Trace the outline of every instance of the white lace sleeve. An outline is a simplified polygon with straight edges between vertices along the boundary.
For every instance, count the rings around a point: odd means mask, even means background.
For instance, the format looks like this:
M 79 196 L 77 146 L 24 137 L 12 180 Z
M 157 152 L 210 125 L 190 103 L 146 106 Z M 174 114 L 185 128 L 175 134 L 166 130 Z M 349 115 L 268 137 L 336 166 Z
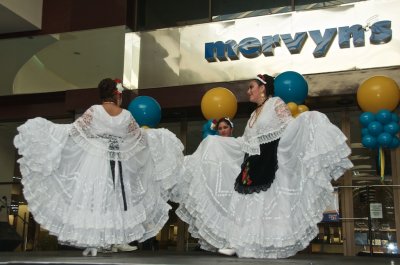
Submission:
M 91 124 L 93 120 L 94 111 L 94 107 L 93 106 L 84 112 L 84 114 L 79 117 L 74 123 L 73 129 L 70 133 L 74 136 L 78 135 L 80 133 L 84 134 L 85 136 L 89 138 L 93 137 L 93 135 L 90 129 Z
M 287 123 L 293 119 L 293 118 L 290 111 L 288 107 L 282 99 L 278 98 L 277 99 L 275 102 L 274 108 L 278 118 L 282 123 Z
M 132 136 L 136 138 L 141 139 L 142 137 L 142 131 L 139 126 L 135 119 L 131 116 L 129 120 L 128 131 L 128 137 L 132 137 Z

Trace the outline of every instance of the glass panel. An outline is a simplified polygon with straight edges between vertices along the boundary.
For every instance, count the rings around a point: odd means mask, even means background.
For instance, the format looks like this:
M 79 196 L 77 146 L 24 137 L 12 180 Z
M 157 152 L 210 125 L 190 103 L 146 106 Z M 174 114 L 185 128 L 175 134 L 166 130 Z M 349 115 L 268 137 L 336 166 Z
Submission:
M 365 217 L 365 220 L 355 220 L 355 235 L 356 251 L 360 254 L 380 254 L 384 253 L 389 254 L 398 254 L 396 239 L 395 219 L 394 215 L 393 186 L 382 186 L 378 184 L 378 186 L 366 186 L 354 189 L 354 214 L 358 217 Z
M 317 9 L 335 6 L 350 3 L 363 1 L 365 0 L 341 0 L 337 1 L 311 0 L 295 0 L 295 10 L 297 11 L 302 10 L 306 10 Z
M 266 15 L 279 13 L 290 12 L 291 10 L 291 0 L 281 1 L 270 1 L 260 0 L 254 1 L 232 0 L 212 0 L 211 13 L 212 17 L 212 21 L 218 21 L 236 19 L 240 18 Z
M 140 0 L 138 10 L 138 22 L 139 30 L 146 30 L 171 27 L 208 22 L 209 4 L 209 0 L 171 0 L 167 1 L 163 0 Z

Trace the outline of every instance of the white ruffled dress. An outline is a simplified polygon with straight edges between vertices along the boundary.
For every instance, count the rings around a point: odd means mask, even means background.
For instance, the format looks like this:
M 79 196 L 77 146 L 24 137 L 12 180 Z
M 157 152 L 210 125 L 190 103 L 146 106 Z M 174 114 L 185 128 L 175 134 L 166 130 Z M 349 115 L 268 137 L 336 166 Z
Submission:
M 208 250 L 231 247 L 235 249 L 238 257 L 267 258 L 283 258 L 291 256 L 308 246 L 309 242 L 318 234 L 317 223 L 321 221 L 324 210 L 333 202 L 331 179 L 338 179 L 352 164 L 348 158 L 350 151 L 343 133 L 322 113 L 311 111 L 300 114 L 296 119 L 292 118 L 286 105 L 280 98 L 274 97 L 267 101 L 252 128 L 247 124 L 243 137 L 235 138 L 231 137 L 209 136 L 202 142 L 194 154 L 185 157 L 182 182 L 177 197 L 180 205 L 176 212 L 180 218 L 189 224 L 189 231 L 194 237 L 198 238 L 202 248 Z M 268 190 L 246 194 L 239 193 L 234 190 L 235 181 L 239 174 L 245 153 L 256 155 L 260 153 L 259 145 L 280 139 L 277 152 L 278 166 L 274 180 Z
M 108 247 L 112 244 L 128 243 L 135 240 L 143 241 L 156 235 L 168 219 L 168 213 L 171 208 L 167 202 L 171 189 L 176 183 L 176 176 L 182 166 L 183 156 L 183 146 L 173 133 L 165 129 L 140 129 L 129 111 L 123 110 L 118 116 L 110 116 L 101 105 L 94 105 L 72 124 L 56 124 L 42 118 L 37 118 L 29 120 L 18 128 L 18 134 L 13 141 L 22 157 L 18 160 L 22 176 L 23 192 L 28 204 L 29 209 L 38 223 L 52 234 L 56 236 L 61 244 L 83 247 Z

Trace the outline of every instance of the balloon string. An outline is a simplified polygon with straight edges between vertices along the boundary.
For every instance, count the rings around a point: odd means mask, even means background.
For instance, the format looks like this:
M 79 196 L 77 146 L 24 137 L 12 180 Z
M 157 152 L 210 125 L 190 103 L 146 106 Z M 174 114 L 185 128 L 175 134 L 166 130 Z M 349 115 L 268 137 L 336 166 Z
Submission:
M 379 150 L 379 158 L 381 173 L 380 171 L 381 182 L 384 182 L 384 178 L 385 164 L 384 153 L 382 147 L 380 147 Z

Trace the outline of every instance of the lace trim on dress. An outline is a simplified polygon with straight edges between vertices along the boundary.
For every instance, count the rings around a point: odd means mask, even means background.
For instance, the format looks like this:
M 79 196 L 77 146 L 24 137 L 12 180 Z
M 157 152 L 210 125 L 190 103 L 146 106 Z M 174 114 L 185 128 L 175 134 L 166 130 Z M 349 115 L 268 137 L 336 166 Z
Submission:
M 271 182 L 266 184 L 255 186 L 248 186 L 238 185 L 238 183 L 235 183 L 235 185 L 234 189 L 238 192 L 242 194 L 246 194 L 259 193 L 263 191 L 267 191 L 271 186 L 273 182 Z
M 292 120 L 293 118 L 290 111 L 288 107 L 284 102 L 283 100 L 279 99 L 278 99 L 274 102 L 276 102 L 275 109 L 275 111 L 279 119 L 284 123 L 286 123 Z
M 279 139 L 285 130 L 287 126 L 287 123 L 281 125 L 281 127 L 274 131 L 270 132 L 267 134 L 263 134 L 259 135 L 247 140 L 243 136 L 241 143 L 242 151 L 249 154 L 250 155 L 259 155 L 260 153 L 260 145 L 263 144 L 271 142 Z
M 273 109 L 270 109 L 271 105 L 265 105 L 263 111 L 263 112 L 268 113 L 272 113 L 274 114 L 270 117 L 272 120 L 262 122 L 261 127 L 259 124 L 257 128 L 245 128 L 250 131 L 249 135 L 246 135 L 246 131 L 242 139 L 242 151 L 251 155 L 260 155 L 260 150 L 259 145 L 271 142 L 279 139 L 285 130 L 287 126 L 293 119 L 293 118 L 289 109 L 282 99 L 278 97 L 273 97 L 268 100 L 266 104 L 273 104 Z
M 108 135 L 97 135 L 92 132 L 91 123 L 93 120 L 94 107 L 91 107 L 79 118 L 73 123 L 69 134 L 74 141 L 74 142 L 93 155 L 99 156 L 105 156 L 110 160 L 120 160 L 122 161 L 127 160 L 142 150 L 146 148 L 146 138 L 142 133 L 140 129 L 133 119 L 131 121 L 128 127 L 129 136 L 124 138 Z M 94 151 L 89 147 L 95 147 Z M 119 148 L 114 148 L 118 145 Z M 111 141 L 113 144 L 109 145 Z M 103 141 L 99 140 L 103 138 Z

